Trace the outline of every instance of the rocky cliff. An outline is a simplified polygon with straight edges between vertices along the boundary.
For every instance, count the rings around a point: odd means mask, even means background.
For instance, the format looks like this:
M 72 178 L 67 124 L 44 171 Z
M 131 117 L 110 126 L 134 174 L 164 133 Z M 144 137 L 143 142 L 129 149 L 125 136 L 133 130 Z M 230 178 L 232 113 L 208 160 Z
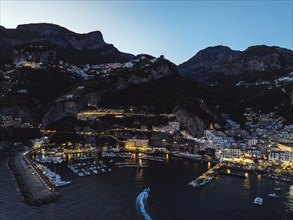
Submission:
M 176 108 L 175 111 L 176 120 L 191 133 L 190 134 L 196 137 L 200 137 L 203 136 L 204 132 L 204 131 L 207 127 L 203 119 L 199 118 L 197 114 L 188 112 L 183 108 Z
M 47 45 L 50 44 L 57 50 L 57 58 L 64 60 L 73 64 L 83 64 L 88 63 L 99 64 L 97 63 L 124 62 L 133 58 L 133 55 L 121 52 L 111 44 L 106 44 L 100 31 L 96 31 L 85 34 L 78 34 L 57 25 L 44 23 L 39 24 L 28 24 L 20 25 L 15 29 L 6 29 L 3 27 L 0 28 L 0 49 L 6 52 L 0 55 L 0 64 L 10 62 L 13 55 L 13 48 L 26 44 L 43 43 Z

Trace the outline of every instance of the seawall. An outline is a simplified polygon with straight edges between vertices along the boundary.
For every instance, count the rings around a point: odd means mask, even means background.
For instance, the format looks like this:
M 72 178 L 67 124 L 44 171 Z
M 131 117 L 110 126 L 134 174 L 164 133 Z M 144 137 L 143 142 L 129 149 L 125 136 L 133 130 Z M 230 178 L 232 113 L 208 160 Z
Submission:
M 24 198 L 24 202 L 30 205 L 41 205 L 56 201 L 59 198 L 60 194 L 56 191 L 54 187 L 35 166 L 25 155 L 19 155 L 12 157 L 9 161 L 9 165 L 15 176 L 15 178 L 20 189 L 23 197 Z

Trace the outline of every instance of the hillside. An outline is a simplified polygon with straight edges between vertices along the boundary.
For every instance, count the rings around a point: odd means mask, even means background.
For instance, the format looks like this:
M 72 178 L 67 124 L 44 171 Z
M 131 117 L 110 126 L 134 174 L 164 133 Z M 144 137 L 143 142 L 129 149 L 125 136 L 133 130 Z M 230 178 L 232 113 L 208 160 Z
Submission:
M 293 51 L 277 47 L 270 47 L 262 45 L 263 46 L 253 46 L 248 48 L 244 51 L 234 51 L 227 47 L 220 46 L 214 47 L 210 47 L 199 52 L 189 60 L 178 66 L 181 74 L 198 82 L 202 88 L 210 94 L 208 100 L 221 108 L 224 112 L 231 113 L 234 109 L 242 115 L 247 107 L 258 111 L 269 112 L 273 111 L 278 113 L 291 121 L 293 109 L 292 100 L 293 78 Z

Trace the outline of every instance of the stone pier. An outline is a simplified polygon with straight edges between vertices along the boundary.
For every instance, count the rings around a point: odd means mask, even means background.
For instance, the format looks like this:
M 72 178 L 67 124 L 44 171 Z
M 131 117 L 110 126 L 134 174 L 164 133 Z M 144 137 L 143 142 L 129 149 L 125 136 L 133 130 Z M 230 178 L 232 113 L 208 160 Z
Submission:
M 15 175 L 18 184 L 23 196 L 25 202 L 30 205 L 40 205 L 49 203 L 55 201 L 59 198 L 60 194 L 56 192 L 54 187 L 46 178 L 37 168 L 32 161 L 31 161 L 24 155 L 18 155 L 10 159 L 9 163 L 11 168 Z

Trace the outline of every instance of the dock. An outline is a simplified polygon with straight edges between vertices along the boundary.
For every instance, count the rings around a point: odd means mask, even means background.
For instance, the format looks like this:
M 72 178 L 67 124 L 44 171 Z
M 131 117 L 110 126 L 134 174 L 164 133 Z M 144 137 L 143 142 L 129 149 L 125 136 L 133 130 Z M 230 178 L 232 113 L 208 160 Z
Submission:
M 20 154 L 10 159 L 9 164 L 15 176 L 18 185 L 21 191 L 23 198 L 24 202 L 30 205 L 41 205 L 49 203 L 55 201 L 59 198 L 60 194 L 55 190 L 54 186 L 40 171 L 36 166 L 25 154 Z
M 239 177 L 242 178 L 247 178 L 248 176 L 248 174 L 246 172 L 235 170 L 224 168 L 222 169 L 221 169 L 220 173 L 224 175 L 233 176 Z
M 220 164 L 217 165 L 210 169 L 208 171 L 197 178 L 189 183 L 190 186 L 195 187 L 200 187 L 205 185 L 213 180 L 220 172 L 221 168 L 222 168 Z

